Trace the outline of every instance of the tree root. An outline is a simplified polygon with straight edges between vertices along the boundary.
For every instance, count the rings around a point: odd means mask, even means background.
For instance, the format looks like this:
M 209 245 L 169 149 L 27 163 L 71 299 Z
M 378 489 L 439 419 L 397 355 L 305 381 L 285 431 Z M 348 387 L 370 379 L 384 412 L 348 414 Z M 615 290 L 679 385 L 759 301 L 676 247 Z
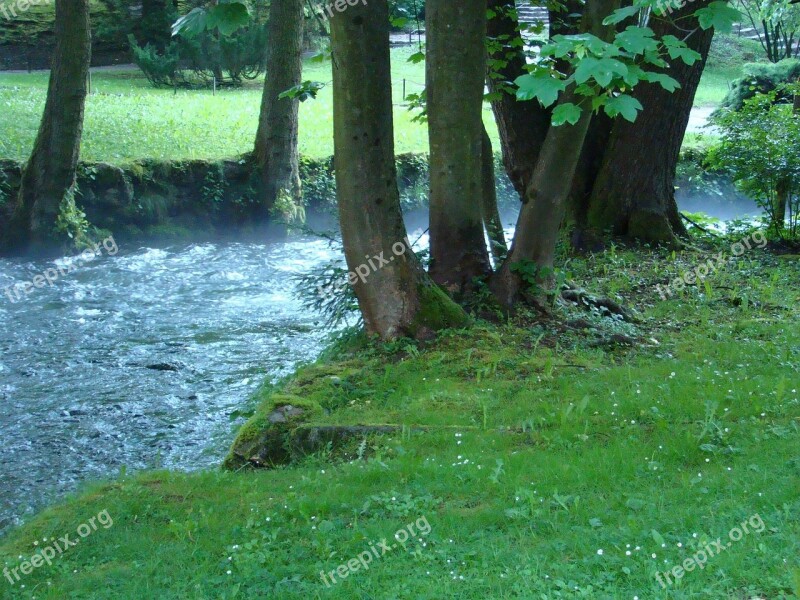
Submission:
M 566 301 L 574 303 L 589 310 L 592 308 L 596 308 L 602 316 L 614 318 L 616 316 L 629 323 L 639 323 L 642 321 L 618 303 L 608 298 L 599 298 L 591 295 L 587 291 L 577 287 L 565 284 L 561 294 L 561 298 Z

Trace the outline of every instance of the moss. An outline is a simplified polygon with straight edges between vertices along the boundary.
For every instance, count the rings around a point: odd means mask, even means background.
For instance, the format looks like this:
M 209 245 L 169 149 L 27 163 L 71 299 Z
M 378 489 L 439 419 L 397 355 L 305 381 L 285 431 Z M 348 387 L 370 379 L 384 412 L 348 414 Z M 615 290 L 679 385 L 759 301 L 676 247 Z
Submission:
M 422 283 L 418 289 L 420 308 L 411 327 L 410 333 L 415 337 L 425 336 L 428 330 L 436 331 L 451 328 L 458 328 L 466 326 L 470 323 L 470 318 L 462 308 L 457 304 L 438 286 L 430 283 Z
M 282 394 L 274 394 L 269 396 L 260 404 L 255 413 L 240 430 L 227 457 L 223 464 L 224 469 L 237 470 L 249 465 L 270 467 L 290 462 L 289 436 L 296 427 L 322 416 L 323 412 L 320 406 L 316 402 L 292 395 Z
M 665 215 L 649 211 L 636 211 L 630 216 L 628 228 L 628 236 L 646 243 L 663 244 L 671 245 L 677 242 L 676 237 Z

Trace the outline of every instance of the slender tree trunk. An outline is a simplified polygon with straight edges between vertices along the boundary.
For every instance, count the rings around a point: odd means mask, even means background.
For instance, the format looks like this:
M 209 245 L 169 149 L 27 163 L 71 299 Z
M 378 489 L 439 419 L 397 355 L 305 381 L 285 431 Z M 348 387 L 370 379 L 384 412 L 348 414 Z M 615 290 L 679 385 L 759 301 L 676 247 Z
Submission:
M 395 163 L 389 42 L 389 13 L 387 0 L 370 0 L 368 4 L 352 5 L 342 12 L 335 12 L 331 21 L 333 60 L 334 137 L 337 196 L 346 260 L 351 272 L 365 275 L 351 278 L 368 333 L 389 339 L 405 336 L 423 337 L 440 328 L 465 325 L 467 316 L 428 276 L 408 244 L 400 207 Z
M 503 160 L 506 171 L 514 187 L 523 199 L 534 170 L 542 145 L 550 125 L 550 112 L 534 102 L 519 102 L 511 85 L 517 78 L 525 73 L 526 62 L 514 0 L 488 0 L 488 7 L 493 15 L 488 21 L 487 30 L 489 41 L 489 65 L 487 81 L 493 98 L 492 107 L 500 136 Z
M 74 189 L 83 124 L 88 74 L 91 57 L 91 34 L 89 16 L 89 0 L 56 0 L 55 46 L 44 112 L 32 154 L 23 173 L 17 204 L 10 228 L 10 245 L 17 249 L 46 250 L 58 245 L 55 228 L 62 202 Z
M 526 200 L 520 212 L 515 237 L 509 256 L 491 283 L 500 304 L 510 310 L 523 296 L 542 306 L 547 301 L 544 292 L 552 281 L 556 246 L 561 224 L 565 216 L 567 203 L 575 173 L 592 119 L 591 111 L 586 106 L 576 124 L 549 128 L 534 172 L 526 191 Z M 583 29 L 603 39 L 609 38 L 613 33 L 613 27 L 602 25 L 602 20 L 619 5 L 619 0 L 588 0 L 584 14 Z M 581 101 L 574 94 L 574 89 L 561 96 L 560 103 Z M 534 267 L 536 273 L 528 273 L 529 277 L 522 278 L 520 271 L 527 270 L 529 264 Z M 524 285 L 531 282 L 529 278 L 533 278 L 538 289 L 526 290 Z
M 481 155 L 483 192 L 481 197 L 482 203 L 482 217 L 495 266 L 501 265 L 508 253 L 508 248 L 498 207 L 495 170 L 492 142 L 484 126 L 482 138 L 482 151 Z
M 501 306 L 510 309 L 524 296 L 543 306 L 545 300 L 542 294 L 552 277 L 557 239 L 566 210 L 567 199 L 571 190 L 571 184 L 591 121 L 591 112 L 585 109 L 576 125 L 564 125 L 550 128 L 526 194 L 526 201 L 523 205 L 518 218 L 515 237 L 508 257 L 491 284 Z M 527 263 L 536 267 L 536 273 L 531 273 L 540 289 L 531 291 L 524 289 L 524 283 L 518 269 L 525 269 Z M 575 99 L 570 95 L 565 95 L 561 102 L 568 102 Z
M 254 151 L 254 158 L 261 173 L 263 201 L 268 210 L 272 210 L 280 195 L 285 194 L 292 202 L 299 203 L 301 190 L 299 174 L 298 134 L 299 126 L 299 100 L 295 98 L 279 98 L 282 93 L 300 84 L 302 79 L 302 55 L 304 12 L 303 0 L 273 0 L 270 7 L 268 29 L 267 70 L 265 81 L 259 122 Z
M 658 38 L 668 35 L 685 37 L 682 31 L 696 29 L 686 41 L 688 46 L 699 53 L 703 58 L 691 66 L 675 59 L 667 73 L 681 84 L 681 88 L 671 93 L 655 84 L 641 83 L 634 91 L 634 96 L 641 102 L 643 109 L 633 124 L 620 118 L 616 121 L 586 208 L 589 226 L 599 230 L 610 230 L 614 235 L 626 236 L 646 242 L 671 244 L 687 234 L 675 202 L 674 183 L 680 151 L 696 93 L 713 37 L 713 29 L 703 31 L 692 14 L 709 1 L 701 0 L 700 5 L 689 4 L 677 11 L 670 20 L 654 17 L 650 25 Z
M 481 203 L 483 185 L 481 156 L 483 141 L 482 103 L 486 68 L 485 38 L 486 34 L 486 0 L 428 0 L 426 7 L 427 53 L 426 68 L 426 86 L 430 149 L 430 244 L 431 258 L 430 273 L 433 280 L 457 296 L 469 291 L 475 278 L 488 276 L 491 270 L 484 234 Z

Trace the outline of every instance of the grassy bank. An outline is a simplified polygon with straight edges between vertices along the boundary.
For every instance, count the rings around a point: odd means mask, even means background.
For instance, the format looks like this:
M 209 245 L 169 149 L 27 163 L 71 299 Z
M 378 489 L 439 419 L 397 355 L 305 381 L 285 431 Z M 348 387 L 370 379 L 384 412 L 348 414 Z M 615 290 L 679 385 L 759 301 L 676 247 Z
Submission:
M 76 540 L 78 527 L 105 510 L 114 520 L 14 585 L 0 579 L 1 598 L 465 598 L 676 598 L 794 598 L 800 596 L 800 453 L 800 330 L 798 323 L 799 261 L 753 249 L 712 276 L 708 286 L 692 287 L 674 298 L 662 302 L 653 287 L 709 259 L 712 252 L 730 251 L 730 241 L 695 253 L 637 252 L 615 249 L 595 258 L 569 260 L 575 280 L 638 309 L 641 323 L 622 323 L 570 306 L 560 309 L 558 321 L 519 320 L 498 326 L 483 322 L 468 330 L 449 332 L 428 345 L 375 346 L 353 339 L 276 387 L 263 389 L 251 408 L 279 393 L 296 395 L 325 408 L 324 424 L 403 424 L 401 434 L 363 439 L 349 447 L 325 449 L 291 466 L 264 472 L 146 473 L 95 486 L 45 512 L 0 541 L 0 566 L 15 567 L 66 533 Z M 663 591 L 655 578 L 728 534 L 745 522 L 754 523 L 749 533 Z M 387 538 L 389 550 L 329 588 L 320 578 Z M 416 526 L 413 539 L 393 549 L 392 535 L 410 524 Z
M 102 161 L 116 165 L 146 158 L 159 160 L 216 159 L 237 156 L 251 150 L 257 126 L 262 84 L 258 80 L 241 89 L 223 89 L 213 95 L 212 91 L 153 89 L 138 70 L 111 70 L 96 71 L 93 77 L 93 93 L 88 99 L 81 159 L 91 162 Z M 0 73 L 0 102 L 5 116 L 0 123 L 0 158 L 27 160 L 37 131 L 46 95 L 47 73 L 21 74 Z M 424 65 L 406 62 L 413 49 L 393 49 L 393 82 L 395 109 L 395 132 L 397 153 L 428 152 L 427 130 L 424 125 L 412 121 L 413 116 L 403 104 L 404 80 L 406 93 L 419 92 L 425 80 Z M 311 158 L 323 158 L 333 154 L 332 91 L 329 84 L 315 99 L 301 104 L 300 153 Z M 727 92 L 727 84 L 738 72 L 738 67 L 726 67 L 710 70 L 705 74 L 697 98 L 697 105 L 716 105 Z M 331 79 L 330 63 L 306 61 L 304 78 L 329 83 Z M 488 105 L 484 112 L 484 120 L 497 148 L 497 131 Z
M 119 164 L 145 158 L 161 160 L 208 159 L 229 158 L 251 151 L 256 132 L 263 82 L 255 80 L 242 89 L 202 90 L 154 89 L 138 70 L 111 70 L 95 71 L 92 82 L 93 92 L 87 102 L 82 154 L 84 160 Z M 0 73 L 0 104 L 5 112 L 0 127 L 0 157 L 26 161 L 33 144 L 46 97 L 47 73 L 21 74 Z M 402 106 L 404 83 L 407 94 L 420 91 L 424 82 L 424 66 L 407 63 L 411 49 L 394 49 L 393 54 L 393 77 L 396 147 L 398 153 L 427 151 L 427 130 L 424 125 L 412 122 L 413 115 Z M 322 158 L 333 155 L 332 86 L 327 85 L 316 98 L 301 104 L 300 153 L 311 158 Z M 304 66 L 304 78 L 331 84 L 331 63 L 309 61 Z M 485 120 L 496 140 L 496 131 L 490 110 L 486 107 Z

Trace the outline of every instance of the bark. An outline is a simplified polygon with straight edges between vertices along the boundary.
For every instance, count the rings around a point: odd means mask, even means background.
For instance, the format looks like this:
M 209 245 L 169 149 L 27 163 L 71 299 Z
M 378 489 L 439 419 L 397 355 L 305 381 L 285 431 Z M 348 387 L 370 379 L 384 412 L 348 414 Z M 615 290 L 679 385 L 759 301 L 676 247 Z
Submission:
M 472 290 L 474 279 L 488 276 L 491 270 L 484 234 L 482 212 L 483 175 L 481 158 L 483 143 L 482 107 L 486 64 L 485 40 L 486 34 L 486 0 L 428 0 L 426 12 L 427 49 L 426 72 L 426 86 L 430 149 L 430 274 L 434 281 L 457 296 Z
M 526 193 L 526 201 L 523 205 L 518 218 L 515 237 L 508 257 L 492 283 L 492 287 L 498 300 L 503 307 L 510 309 L 524 296 L 529 295 L 519 271 L 529 264 L 536 268 L 536 272 L 529 275 L 535 279 L 539 289 L 533 291 L 528 299 L 539 304 L 544 304 L 544 291 L 551 278 L 557 240 L 561 224 L 565 216 L 567 199 L 571 189 L 571 184 L 591 121 L 591 112 L 585 109 L 576 125 L 564 125 L 550 128 L 544 143 L 541 155 Z M 573 101 L 572 95 L 567 94 L 561 102 Z
M 335 13 L 331 21 L 333 61 L 334 140 L 337 193 L 342 234 L 347 264 L 352 272 L 366 273 L 364 277 L 351 278 L 368 333 L 377 335 L 386 340 L 404 336 L 423 337 L 438 329 L 466 324 L 467 316 L 428 277 L 413 251 L 409 249 L 401 213 L 394 156 L 394 142 L 389 42 L 389 13 L 387 0 L 370 0 L 369 4 L 357 4 Z M 405 243 L 405 250 L 398 252 Z
M 88 75 L 91 56 L 91 37 L 89 13 L 89 0 L 57 0 L 55 31 L 56 40 L 44 112 L 32 154 L 24 170 L 15 211 L 10 228 L 10 245 L 13 249 L 48 250 L 57 245 L 55 228 L 62 202 L 74 189 L 83 125 Z
M 586 208 L 589 226 L 598 230 L 609 230 L 615 235 L 631 237 L 645 242 L 673 244 L 687 234 L 675 201 L 674 182 L 679 155 L 695 96 L 710 48 L 714 30 L 701 30 L 696 19 L 690 15 L 710 2 L 704 0 L 699 4 L 688 4 L 667 19 L 654 17 L 650 25 L 658 38 L 671 34 L 681 38 L 686 37 L 685 31 L 695 29 L 686 41 L 688 46 L 699 53 L 703 58 L 690 66 L 679 60 L 672 61 L 667 73 L 681 84 L 681 88 L 672 93 L 655 84 L 641 83 L 633 92 L 644 108 L 634 123 L 617 118 Z
M 537 102 L 518 102 L 512 85 L 517 78 L 525 73 L 526 60 L 523 51 L 518 21 L 515 16 L 515 0 L 488 0 L 488 8 L 496 15 L 488 20 L 487 33 L 489 40 L 489 65 L 487 82 L 493 98 L 492 106 L 501 141 L 501 148 L 505 169 L 514 187 L 523 199 L 537 161 L 541 147 L 550 125 L 550 111 L 542 108 Z
M 508 248 L 498 207 L 493 149 L 491 140 L 484 126 L 483 130 L 481 159 L 482 165 L 482 188 L 481 205 L 483 225 L 484 225 L 495 265 L 500 266 L 508 253 Z
M 591 112 L 585 105 L 581 117 L 575 125 L 565 124 L 548 130 L 536 167 L 526 192 L 526 201 L 523 205 L 518 219 L 515 238 L 509 256 L 493 281 L 492 287 L 501 305 L 510 310 L 523 297 L 537 304 L 544 305 L 546 301 L 545 291 L 552 281 L 556 244 L 575 173 L 592 119 Z M 584 14 L 583 29 L 607 40 L 613 33 L 612 27 L 602 25 L 602 20 L 618 6 L 618 0 L 588 0 Z M 568 90 L 558 102 L 580 103 L 580 99 L 575 97 L 573 90 Z M 523 279 L 521 272 L 528 271 L 529 266 L 535 269 Z
M 303 0 L 275 0 L 271 3 L 268 26 L 267 73 L 265 80 L 261 109 L 253 156 L 261 174 L 263 202 L 268 210 L 272 210 L 281 194 L 286 194 L 294 202 L 299 203 L 301 190 L 299 174 L 298 134 L 299 128 L 299 100 L 295 98 L 279 98 L 282 93 L 302 83 L 302 54 L 304 15 Z

